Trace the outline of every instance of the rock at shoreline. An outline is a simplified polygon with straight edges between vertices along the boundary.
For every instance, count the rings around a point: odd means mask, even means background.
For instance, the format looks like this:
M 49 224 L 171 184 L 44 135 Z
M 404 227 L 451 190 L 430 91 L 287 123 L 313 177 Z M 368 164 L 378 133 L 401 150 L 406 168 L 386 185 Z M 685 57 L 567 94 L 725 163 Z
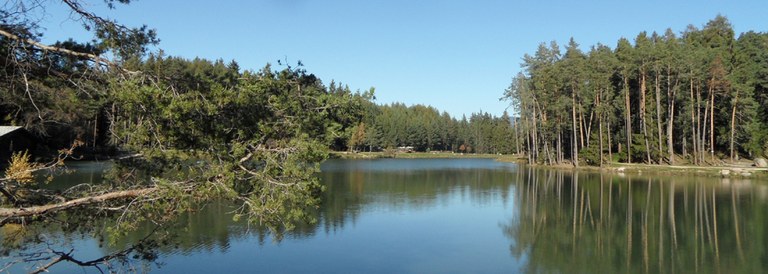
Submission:
M 724 169 L 720 171 L 720 174 L 723 176 L 729 176 L 731 172 L 731 171 L 727 169 Z
M 764 168 L 768 167 L 768 160 L 767 160 L 764 158 L 757 158 L 754 160 L 756 168 L 757 167 Z

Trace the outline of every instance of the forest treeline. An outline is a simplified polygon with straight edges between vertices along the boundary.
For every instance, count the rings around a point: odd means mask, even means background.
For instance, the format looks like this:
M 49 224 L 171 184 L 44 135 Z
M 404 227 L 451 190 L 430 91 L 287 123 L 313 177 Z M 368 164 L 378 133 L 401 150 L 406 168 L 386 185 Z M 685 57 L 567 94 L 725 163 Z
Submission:
M 431 106 L 419 105 L 407 106 L 402 103 L 394 103 L 379 105 L 371 104 L 366 113 L 359 124 L 355 125 L 350 131 L 347 149 L 358 151 L 377 151 L 402 147 L 411 147 L 416 151 L 443 151 L 463 153 L 479 153 L 506 154 L 516 152 L 519 147 L 515 147 L 514 134 L 510 116 L 505 112 L 502 116 L 498 117 L 482 111 L 458 119 Z
M 563 49 L 555 42 L 542 43 L 533 55 L 525 55 L 521 65 L 524 71 L 515 76 L 505 94 L 519 118 L 516 132 L 531 163 L 600 165 L 612 161 L 635 163 L 672 164 L 689 163 L 698 165 L 717 164 L 724 160 L 733 161 L 743 157 L 759 157 L 768 151 L 768 34 L 751 31 L 740 34 L 737 38 L 729 19 L 718 15 L 700 29 L 690 25 L 678 35 L 669 28 L 663 34 L 642 32 L 632 40 L 620 38 L 613 49 L 603 44 L 593 45 L 584 53 L 573 37 Z
M 89 71 L 83 67 L 91 66 L 90 60 L 43 55 L 35 57 L 44 70 L 30 72 L 26 83 L 22 77 L 6 78 L 9 88 L 0 89 L 0 116 L 4 125 L 20 125 L 37 136 L 43 145 L 42 150 L 54 151 L 76 143 L 81 144 L 77 151 L 86 154 L 114 154 L 127 151 L 125 145 L 188 149 L 210 146 L 202 142 L 258 126 L 266 118 L 266 101 L 285 96 L 283 104 L 295 103 L 307 107 L 296 98 L 305 98 L 326 104 L 319 109 L 304 109 L 303 129 L 327 148 L 338 151 L 380 151 L 412 146 L 415 151 L 446 151 L 466 153 L 513 153 L 521 149 L 515 138 L 511 117 L 505 112 L 500 118 L 482 111 L 458 119 L 431 106 L 419 105 L 408 106 L 402 103 L 376 104 L 374 89 L 352 91 L 348 86 L 331 81 L 327 86 L 315 76 L 298 67 L 286 66 L 279 71 L 268 65 L 258 71 L 244 70 L 234 61 L 195 59 L 167 56 L 161 51 L 127 63 L 124 68 L 129 71 L 141 72 L 142 77 L 134 77 L 127 81 L 110 79 L 113 75 Z M 56 44 L 73 49 L 95 49 L 92 45 L 69 41 Z M 64 77 L 78 71 L 88 72 L 75 81 Z M 267 80 L 275 81 L 274 86 L 255 88 Z M 161 135 L 144 136 L 152 131 L 160 131 Z M 233 109 L 233 103 L 242 103 L 239 109 Z M 0 42 L 11 43 L 6 39 L 0 38 Z M 260 100 L 242 97 L 255 96 Z M 231 137 L 219 141 L 226 143 Z

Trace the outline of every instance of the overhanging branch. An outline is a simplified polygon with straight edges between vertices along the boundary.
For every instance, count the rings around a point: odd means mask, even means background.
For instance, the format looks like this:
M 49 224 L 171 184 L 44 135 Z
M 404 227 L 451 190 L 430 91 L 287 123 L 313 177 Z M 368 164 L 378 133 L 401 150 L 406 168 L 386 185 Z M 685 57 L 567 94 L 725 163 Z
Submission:
M 80 206 L 101 203 L 111 200 L 138 197 L 150 194 L 150 193 L 158 191 L 157 186 L 148 188 L 111 192 L 99 195 L 80 198 L 55 204 L 18 208 L 0 208 L 0 218 L 14 218 L 35 216 L 67 209 Z
M 110 67 L 117 67 L 114 63 L 105 58 L 94 54 L 79 52 L 63 48 L 46 45 L 28 38 L 23 38 L 18 36 L 3 29 L 0 29 L 0 35 L 4 36 L 12 40 L 28 44 L 45 51 L 50 51 L 64 54 L 77 57 L 85 58 L 93 61 L 100 64 Z

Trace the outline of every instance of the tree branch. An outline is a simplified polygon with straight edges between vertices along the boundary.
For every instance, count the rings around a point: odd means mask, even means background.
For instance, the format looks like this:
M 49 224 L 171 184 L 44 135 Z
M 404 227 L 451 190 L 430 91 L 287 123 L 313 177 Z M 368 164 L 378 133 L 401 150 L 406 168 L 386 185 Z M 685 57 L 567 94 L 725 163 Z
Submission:
M 158 190 L 157 186 L 148 188 L 111 192 L 99 195 L 80 198 L 60 203 L 40 206 L 36 206 L 21 208 L 0 208 L 0 218 L 9 218 L 28 217 L 53 212 L 59 211 L 79 206 L 105 202 L 111 200 L 143 196 L 149 194 Z
M 98 266 L 106 264 L 109 269 L 108 263 L 114 259 L 124 258 L 133 252 L 137 252 L 141 253 L 144 252 L 142 246 L 149 242 L 150 242 L 150 237 L 155 234 L 159 227 L 156 227 L 142 239 L 128 248 L 118 251 L 90 261 L 82 261 L 75 258 L 71 255 L 74 250 L 70 250 L 69 252 L 64 252 L 52 250 L 49 249 L 51 253 L 58 256 L 45 265 L 42 266 L 29 273 L 39 273 L 48 272 L 50 267 L 60 262 L 65 261 L 71 262 L 82 267 L 95 267 L 101 273 L 105 272 Z M 114 273 L 113 271 L 109 271 L 109 273 Z
M 22 72 L 23 79 L 24 81 L 26 94 L 27 94 L 30 101 L 33 106 L 37 111 L 38 117 L 43 123 L 44 121 L 40 110 L 34 101 L 34 100 L 30 91 L 29 81 L 28 80 L 26 72 Z
M 80 52 L 58 47 L 50 46 L 40 43 L 31 39 L 23 38 L 9 32 L 3 29 L 0 29 L 0 35 L 4 36 L 12 40 L 13 40 L 31 45 L 45 51 L 50 51 L 88 59 L 100 64 L 112 67 L 117 67 L 114 63 L 105 58 L 93 54 Z

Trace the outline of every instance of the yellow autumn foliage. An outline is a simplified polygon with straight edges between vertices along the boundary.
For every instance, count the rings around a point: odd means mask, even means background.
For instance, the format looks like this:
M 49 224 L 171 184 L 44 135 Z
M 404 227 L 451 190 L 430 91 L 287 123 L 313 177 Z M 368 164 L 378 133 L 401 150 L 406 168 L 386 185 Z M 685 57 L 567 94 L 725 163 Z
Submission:
M 32 163 L 30 160 L 30 156 L 27 151 L 22 152 L 18 152 L 13 154 L 9 162 L 9 166 L 5 171 L 6 179 L 18 182 L 24 184 L 34 182 L 35 178 L 32 171 L 39 167 L 38 164 Z

